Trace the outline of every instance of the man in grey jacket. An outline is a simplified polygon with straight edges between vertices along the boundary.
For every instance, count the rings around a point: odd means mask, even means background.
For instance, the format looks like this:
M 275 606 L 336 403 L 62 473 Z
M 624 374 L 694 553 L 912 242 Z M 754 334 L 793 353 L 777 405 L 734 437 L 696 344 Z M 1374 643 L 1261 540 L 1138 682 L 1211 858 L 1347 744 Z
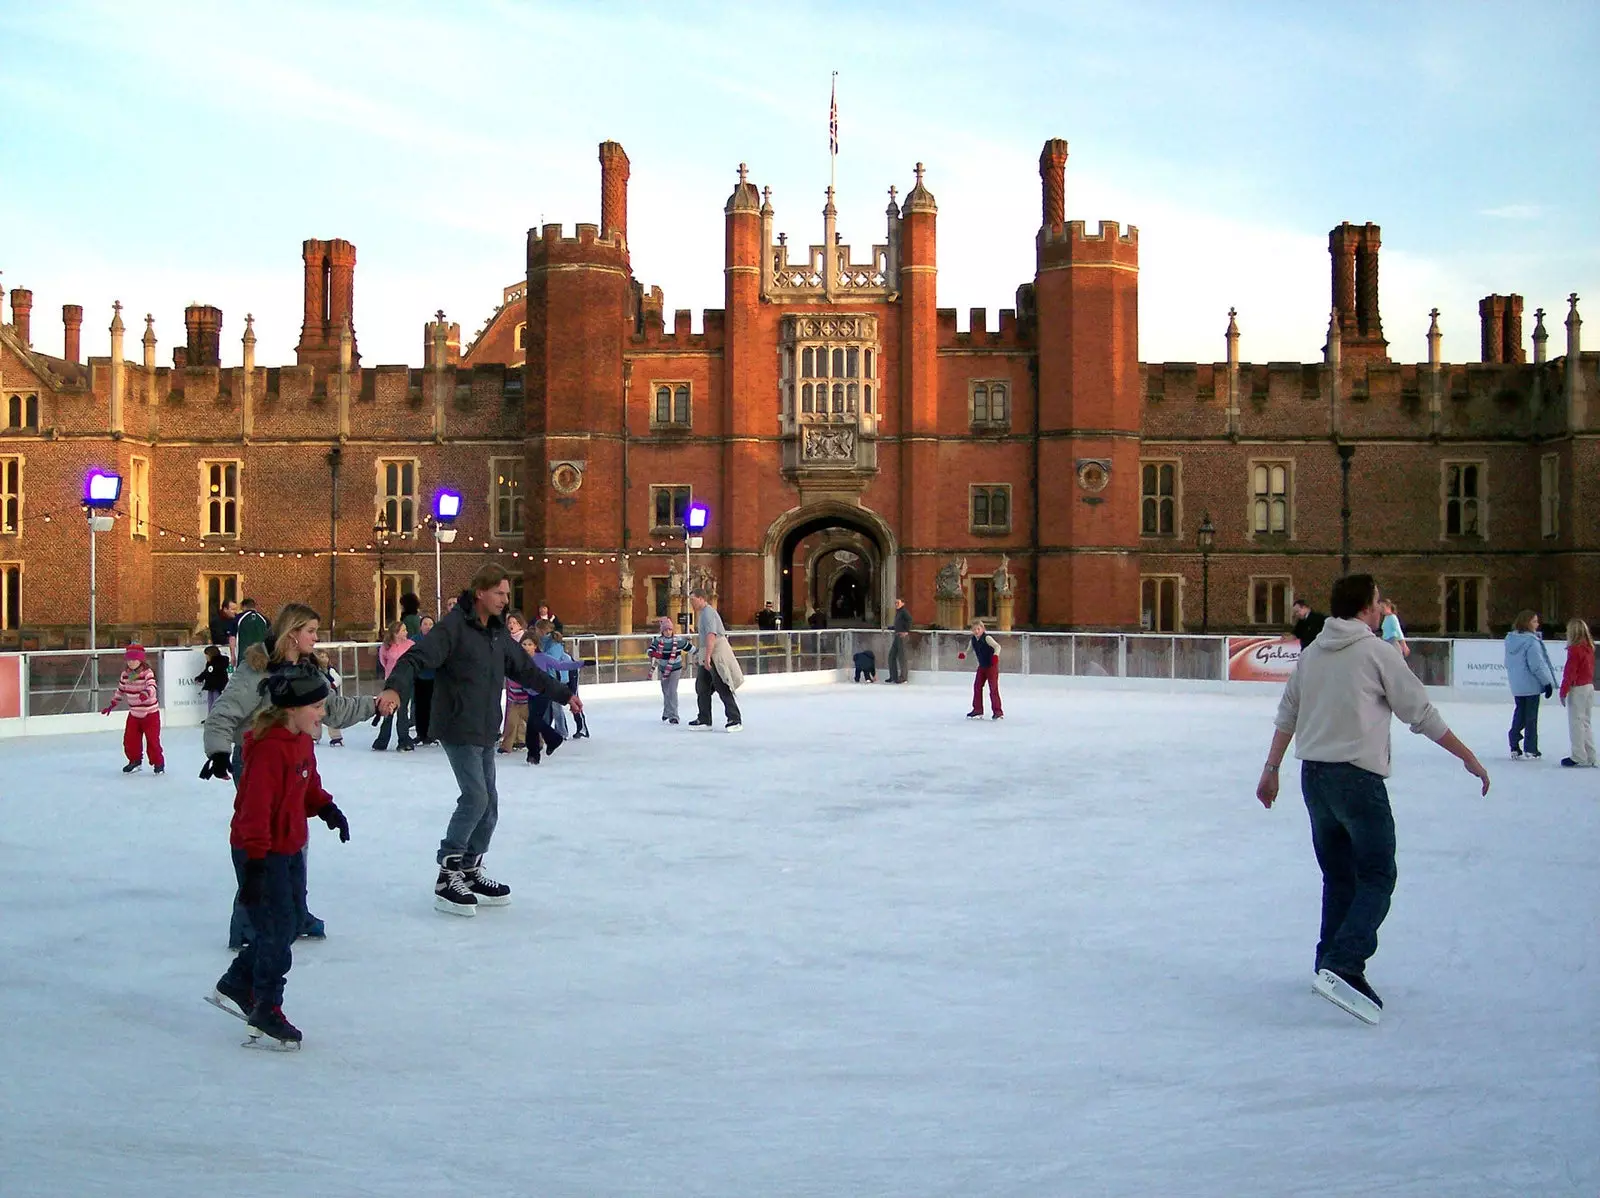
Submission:
M 912 626 L 911 615 L 902 597 L 895 597 L 895 610 L 892 622 L 888 661 L 889 683 L 903 683 L 907 681 L 906 648 Z
M 742 730 L 742 717 L 729 680 L 717 666 L 715 660 L 718 642 L 726 640 L 726 628 L 716 608 L 711 605 L 706 591 L 698 587 L 690 592 L 691 606 L 695 612 L 698 637 L 696 656 L 696 684 L 697 714 L 688 727 L 712 727 L 712 693 L 716 693 L 722 699 L 726 731 L 735 732 Z
M 1474 754 L 1452 733 L 1405 662 L 1376 635 L 1383 618 L 1378 589 L 1370 574 L 1342 577 L 1333 588 L 1329 620 L 1301 657 L 1285 688 L 1275 720 L 1276 729 L 1256 793 L 1261 804 L 1270 809 L 1279 794 L 1279 767 L 1292 738 L 1302 765 L 1301 790 L 1310 815 L 1313 846 L 1323 877 L 1321 929 L 1315 957 L 1315 991 L 1367 1022 L 1376 1023 L 1383 1003 L 1364 978 L 1366 963 L 1377 949 L 1377 932 L 1388 911 L 1396 879 L 1394 824 L 1384 779 L 1390 774 L 1390 720 L 1395 716 L 1457 757 L 1488 793 L 1490 776 Z
M 580 713 L 583 703 L 564 685 L 540 669 L 508 631 L 502 617 L 511 597 L 508 573 L 497 562 L 481 566 L 454 607 L 395 665 L 378 705 L 391 709 L 410 693 L 420 671 L 435 670 L 430 731 L 442 744 L 460 789 L 457 805 L 437 853 L 436 910 L 471 917 L 479 905 L 504 905 L 510 902 L 510 887 L 489 877 L 481 866 L 497 822 L 498 803 L 495 776 L 495 752 L 501 736 L 501 698 L 507 677 Z

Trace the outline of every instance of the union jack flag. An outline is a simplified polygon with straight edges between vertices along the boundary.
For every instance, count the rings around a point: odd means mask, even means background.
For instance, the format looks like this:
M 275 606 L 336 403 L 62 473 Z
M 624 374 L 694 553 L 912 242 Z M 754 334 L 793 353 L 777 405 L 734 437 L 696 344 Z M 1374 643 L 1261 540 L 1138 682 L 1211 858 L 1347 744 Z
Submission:
M 837 72 L 833 72 L 833 79 L 830 98 L 829 132 L 830 144 L 830 154 L 837 155 L 838 150 L 838 124 L 836 94 L 836 86 Z

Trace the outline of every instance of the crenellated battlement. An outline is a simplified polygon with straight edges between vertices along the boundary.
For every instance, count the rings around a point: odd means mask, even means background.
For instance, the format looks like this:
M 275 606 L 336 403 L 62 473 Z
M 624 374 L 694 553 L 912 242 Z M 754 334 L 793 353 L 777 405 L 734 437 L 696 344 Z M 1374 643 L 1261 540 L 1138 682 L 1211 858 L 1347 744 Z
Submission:
M 591 223 L 577 223 L 571 236 L 565 234 L 563 224 L 548 223 L 539 228 L 530 228 L 528 235 L 528 264 L 531 269 L 542 263 L 574 264 L 585 261 L 627 267 L 628 255 L 625 234 L 615 231 L 603 235 L 599 226 Z
M 960 330 L 957 323 L 958 311 L 952 308 L 937 309 L 937 345 L 940 350 L 969 349 L 1025 350 L 1031 348 L 1031 340 L 1024 336 L 1014 308 L 998 309 L 998 328 L 989 329 L 987 308 L 970 308 L 969 313 L 969 326 L 967 331 Z
M 724 347 L 726 322 L 724 309 L 704 309 L 701 317 L 702 333 L 692 332 L 692 311 L 688 309 L 675 309 L 673 329 L 669 332 L 665 329 L 660 288 L 653 288 L 643 301 L 641 329 L 630 338 L 629 348 L 635 350 L 662 350 L 671 352 L 718 351 Z

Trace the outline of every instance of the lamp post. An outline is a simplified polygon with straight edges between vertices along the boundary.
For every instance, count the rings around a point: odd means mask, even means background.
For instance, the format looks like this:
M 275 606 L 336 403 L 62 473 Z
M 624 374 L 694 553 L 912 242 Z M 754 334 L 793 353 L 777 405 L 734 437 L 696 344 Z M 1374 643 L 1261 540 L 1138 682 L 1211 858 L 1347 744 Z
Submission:
M 386 579 L 385 558 L 387 537 L 390 529 L 384 512 L 380 512 L 373 527 L 373 532 L 377 542 L 379 573 L 378 608 L 380 637 L 386 634 L 387 626 L 386 593 L 385 583 Z
M 685 543 L 684 607 L 682 614 L 683 624 L 686 634 L 690 627 L 689 623 L 692 607 L 689 601 L 691 562 L 691 550 L 703 547 L 703 533 L 709 521 L 709 509 L 705 504 L 692 503 L 686 508 L 684 525 Z
M 1348 575 L 1350 571 L 1350 474 L 1352 461 L 1356 448 L 1354 444 L 1341 442 L 1336 447 L 1340 462 L 1341 476 L 1341 575 Z
M 1209 556 L 1214 544 L 1214 539 L 1216 530 L 1208 511 L 1206 511 L 1197 530 L 1197 541 L 1202 557 L 1202 635 L 1209 633 Z
M 436 493 L 434 504 L 434 515 L 436 582 L 436 619 L 443 620 L 442 595 L 442 563 L 441 544 L 454 542 L 457 534 L 454 524 L 460 513 L 462 499 L 460 494 L 452 491 L 442 490 Z
M 122 476 L 112 472 L 93 470 L 85 481 L 84 503 L 89 533 L 89 635 L 91 659 L 91 701 L 93 710 L 98 710 L 97 593 L 97 534 L 114 528 L 114 517 L 111 513 L 120 496 L 122 485 Z

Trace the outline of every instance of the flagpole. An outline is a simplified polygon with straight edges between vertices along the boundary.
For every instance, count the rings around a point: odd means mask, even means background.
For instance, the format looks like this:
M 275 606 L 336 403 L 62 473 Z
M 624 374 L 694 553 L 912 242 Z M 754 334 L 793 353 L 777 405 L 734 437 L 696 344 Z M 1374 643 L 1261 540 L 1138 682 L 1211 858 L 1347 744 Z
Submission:
M 838 70 L 833 70 L 832 77 L 830 104 L 830 190 L 836 188 L 836 165 L 838 145 L 837 112 L 836 95 Z

